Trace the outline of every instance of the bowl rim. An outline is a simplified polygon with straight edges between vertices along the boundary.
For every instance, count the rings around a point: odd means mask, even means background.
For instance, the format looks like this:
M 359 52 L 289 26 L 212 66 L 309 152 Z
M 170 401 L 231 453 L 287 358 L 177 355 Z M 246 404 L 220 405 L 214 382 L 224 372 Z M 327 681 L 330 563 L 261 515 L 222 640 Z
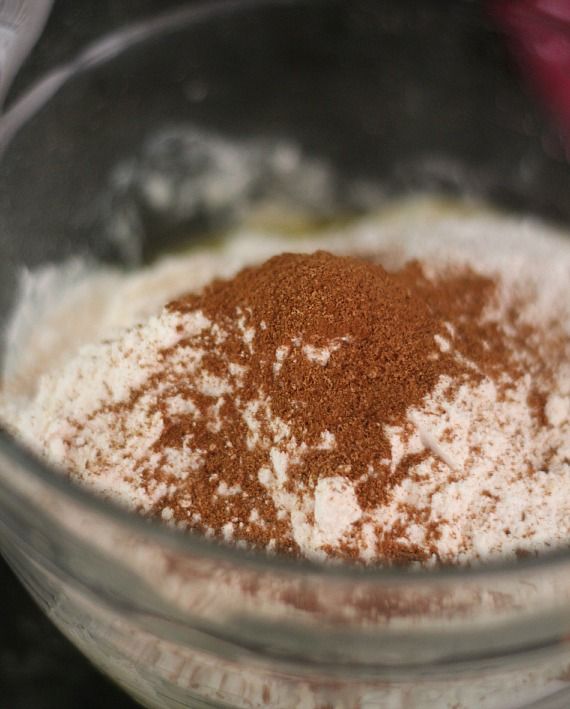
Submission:
M 570 549 L 552 550 L 538 556 L 511 560 L 491 559 L 472 566 L 420 567 L 407 568 L 374 566 L 358 567 L 346 564 L 326 564 L 304 559 L 298 559 L 241 548 L 210 539 L 202 535 L 183 532 L 137 514 L 111 501 L 105 500 L 71 481 L 64 475 L 25 447 L 7 432 L 0 427 L 0 456 L 54 491 L 91 512 L 154 541 L 190 555 L 218 559 L 229 564 L 282 574 L 326 577 L 331 579 L 380 584 L 445 583 L 463 582 L 491 575 L 495 577 L 544 570 L 554 570 L 570 563 Z M 70 60 L 50 70 L 23 92 L 0 118 L 0 157 L 18 132 L 68 81 L 112 60 L 131 48 L 162 35 L 236 12 L 245 12 L 275 6 L 291 7 L 305 4 L 311 0 L 203 0 L 194 5 L 175 8 L 114 30 L 89 43 Z

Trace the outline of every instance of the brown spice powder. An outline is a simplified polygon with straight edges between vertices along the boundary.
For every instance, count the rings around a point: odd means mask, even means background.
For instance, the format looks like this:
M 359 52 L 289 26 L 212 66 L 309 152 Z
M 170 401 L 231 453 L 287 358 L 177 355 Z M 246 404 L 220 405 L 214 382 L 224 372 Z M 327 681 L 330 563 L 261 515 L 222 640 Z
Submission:
M 137 475 L 150 496 L 159 484 L 169 491 L 155 505 L 152 513 L 194 530 L 252 546 L 298 555 L 290 518 L 275 503 L 259 473 L 268 467 L 272 446 L 291 443 L 304 454 L 289 457 L 284 489 L 293 497 L 311 496 L 322 479 L 339 475 L 353 485 L 362 511 L 372 510 L 390 501 L 393 488 L 406 478 L 417 479 L 416 467 L 430 458 L 426 451 L 405 455 L 395 467 L 391 465 L 391 447 L 385 431 L 387 426 L 411 427 L 406 416 L 410 408 L 419 406 L 445 375 L 455 388 L 490 377 L 496 382 L 521 375 L 520 362 L 511 351 L 534 336 L 528 326 L 518 327 L 514 310 L 503 324 L 481 317 L 498 298 L 498 283 L 463 266 L 428 277 L 417 261 L 391 273 L 370 260 L 336 256 L 322 251 L 310 255 L 284 254 L 242 271 L 231 279 L 214 281 L 200 293 L 186 295 L 168 304 L 167 312 L 182 315 L 201 311 L 212 324 L 198 335 L 186 336 L 180 324 L 181 341 L 160 353 L 161 369 L 125 402 L 105 407 L 117 414 L 128 412 L 142 396 L 154 396 L 153 410 L 162 418 L 162 432 Z M 401 516 L 426 530 L 423 545 L 411 543 L 404 523 L 394 523 L 389 531 L 376 528 L 376 557 L 390 563 L 409 563 L 437 556 L 438 524 L 430 520 L 430 509 L 406 506 Z M 358 559 L 364 527 L 357 521 L 337 546 L 322 547 L 330 558 Z M 188 446 L 200 454 L 199 467 L 172 472 L 168 454 Z M 195 386 L 197 376 L 210 376 L 227 385 L 224 394 Z M 203 352 L 198 373 L 181 366 L 186 350 Z M 173 411 L 170 405 L 173 397 L 192 403 L 190 412 Z M 544 411 L 544 397 L 538 391 L 532 395 L 537 417 Z M 117 426 L 124 426 L 124 419 L 117 415 Z M 315 524 L 309 512 L 306 523 Z
M 190 438 L 194 447 L 205 452 L 201 469 L 181 482 L 164 474 L 159 463 L 146 470 L 147 480 L 174 485 L 174 493 L 156 509 L 157 515 L 168 503 L 176 520 L 187 522 L 193 528 L 218 535 L 229 522 L 235 539 L 293 554 L 299 551 L 292 537 L 290 521 L 278 514 L 270 495 L 259 480 L 259 471 L 267 462 L 267 445 L 252 446 L 247 443 L 250 432 L 242 414 L 244 402 L 266 399 L 270 402 L 272 415 L 290 424 L 290 437 L 308 446 L 302 461 L 289 465 L 287 489 L 293 494 L 312 492 L 322 475 L 341 475 L 354 482 L 362 509 L 381 505 L 419 459 L 409 455 L 392 472 L 389 465 L 390 449 L 383 427 L 402 424 L 408 408 L 419 404 L 444 374 L 459 383 L 493 369 L 511 367 L 504 336 L 495 324 L 481 325 L 480 314 L 495 295 L 495 282 L 463 268 L 432 281 L 424 275 L 421 265 L 415 262 L 392 274 L 376 263 L 318 252 L 311 255 L 285 254 L 271 259 L 261 266 L 245 269 L 231 280 L 214 282 L 201 293 L 184 296 L 168 305 L 170 312 L 202 311 L 219 329 L 179 343 L 176 348 L 199 345 L 207 351 L 200 369 L 223 379 L 231 379 L 230 365 L 243 364 L 244 374 L 238 392 L 224 398 L 218 412 L 221 424 L 216 431 L 207 415 L 214 403 L 214 397 L 199 395 L 183 379 L 173 380 L 178 394 L 191 397 L 202 416 L 170 415 L 165 401 L 156 400 L 165 424 L 162 436 L 153 447 L 158 455 Z M 405 562 L 428 557 L 434 549 L 406 546 L 396 539 L 406 531 L 394 529 L 390 537 L 380 537 L 378 553 L 382 558 Z M 439 351 L 435 336 L 453 340 L 453 350 L 478 362 L 479 373 L 459 364 L 452 352 Z M 359 530 L 355 524 L 354 535 L 334 554 L 344 558 L 357 556 Z M 325 363 L 307 356 L 307 345 L 331 354 Z M 259 415 L 260 440 L 270 441 L 274 434 Z M 335 446 L 326 450 L 320 443 L 323 430 L 334 436 Z M 240 490 L 239 494 L 219 495 L 220 482 Z M 287 347 L 287 353 L 276 372 L 276 351 Z M 248 340 L 243 334 L 249 327 L 254 334 Z M 191 509 L 180 501 L 191 499 Z

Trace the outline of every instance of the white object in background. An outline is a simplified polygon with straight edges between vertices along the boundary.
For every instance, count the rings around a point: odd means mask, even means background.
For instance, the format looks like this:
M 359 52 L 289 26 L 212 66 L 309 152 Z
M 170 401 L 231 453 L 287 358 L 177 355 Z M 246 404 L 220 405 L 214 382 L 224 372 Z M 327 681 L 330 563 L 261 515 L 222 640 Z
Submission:
M 46 22 L 53 0 L 0 0 L 0 107 L 1 107 L 11 84 L 18 70 L 39 36 Z

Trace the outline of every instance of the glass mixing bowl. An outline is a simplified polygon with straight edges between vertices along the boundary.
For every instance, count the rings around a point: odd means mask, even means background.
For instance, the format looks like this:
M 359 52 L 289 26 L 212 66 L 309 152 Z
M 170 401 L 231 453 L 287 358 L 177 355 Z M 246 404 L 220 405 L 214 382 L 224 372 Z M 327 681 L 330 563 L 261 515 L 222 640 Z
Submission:
M 233 221 L 235 194 L 224 193 L 214 209 L 199 200 L 188 210 L 188 197 L 201 189 L 204 174 L 223 176 L 223 165 L 202 149 L 204 134 L 265 145 L 286 144 L 327 166 L 336 177 L 319 216 L 362 209 L 364 192 L 375 201 L 420 190 L 481 196 L 491 202 L 570 225 L 570 171 L 534 104 L 519 84 L 501 39 L 475 2 L 435 1 L 248 0 L 193 4 L 108 36 L 38 83 L 0 122 L 1 161 L 0 180 L 0 315 L 4 331 L 17 295 L 20 272 L 75 256 L 132 267 L 194 234 Z M 566 552 L 468 570 L 399 570 L 328 567 L 251 553 L 146 522 L 75 487 L 0 431 L 0 544 L 10 564 L 51 619 L 94 663 L 147 707 L 407 708 L 412 707 L 567 707 L 570 703 L 570 554 Z M 267 166 L 261 161 L 244 197 L 255 201 Z M 189 128 L 194 152 L 181 153 Z M 166 130 L 166 152 L 152 152 Z M 157 179 L 140 183 L 140 171 Z

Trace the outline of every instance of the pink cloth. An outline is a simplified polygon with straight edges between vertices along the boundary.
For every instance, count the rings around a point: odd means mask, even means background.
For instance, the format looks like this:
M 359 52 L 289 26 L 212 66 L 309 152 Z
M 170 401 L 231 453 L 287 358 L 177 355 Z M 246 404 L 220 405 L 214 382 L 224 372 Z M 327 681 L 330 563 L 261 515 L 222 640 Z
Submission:
M 538 92 L 554 116 L 560 129 L 567 148 L 570 152 L 570 0 L 495 0 L 489 4 L 491 13 L 508 36 L 511 47 L 529 81 Z

